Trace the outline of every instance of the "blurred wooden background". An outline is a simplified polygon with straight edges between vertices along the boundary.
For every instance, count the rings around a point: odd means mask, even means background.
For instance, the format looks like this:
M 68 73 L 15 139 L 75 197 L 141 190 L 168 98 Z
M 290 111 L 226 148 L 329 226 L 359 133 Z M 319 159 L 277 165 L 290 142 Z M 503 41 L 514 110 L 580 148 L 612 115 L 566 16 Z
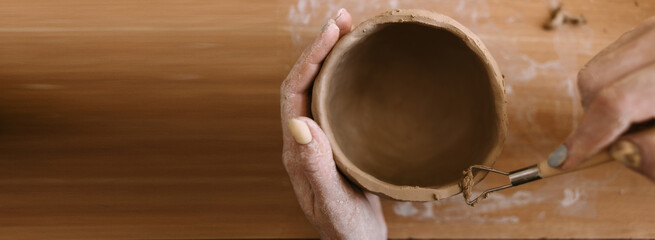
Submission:
M 655 12 L 655 0 L 563 0 L 564 8 L 574 14 L 583 14 L 589 23 L 582 27 L 565 26 L 556 32 L 540 29 L 555 1 L 470 0 L 454 1 L 388 1 L 292 0 L 264 1 L 156 0 L 150 1 L 0 0 L 0 239 L 187 239 L 210 238 L 298 238 L 317 237 L 299 209 L 281 161 L 281 134 L 279 118 L 279 85 L 305 45 L 318 33 L 322 25 L 341 7 L 348 7 L 356 23 L 392 8 L 423 8 L 447 14 L 479 34 L 494 55 L 507 78 L 510 122 L 509 137 L 497 167 L 509 171 L 544 159 L 576 125 L 583 111 L 578 106 L 575 85 L 575 72 L 599 50 Z M 655 238 L 655 185 L 615 163 L 498 193 L 476 208 L 466 206 L 459 195 L 441 202 L 421 203 L 383 202 L 391 238 L 530 238 L 553 237 L 600 238 Z

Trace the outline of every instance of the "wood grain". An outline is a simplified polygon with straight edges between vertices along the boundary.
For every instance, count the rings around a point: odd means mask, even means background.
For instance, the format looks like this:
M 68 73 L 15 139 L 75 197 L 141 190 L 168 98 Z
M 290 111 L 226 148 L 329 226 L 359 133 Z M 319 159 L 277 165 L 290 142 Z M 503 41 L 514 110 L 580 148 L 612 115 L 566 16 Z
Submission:
M 267 238 L 296 238 L 317 237 L 299 209 L 280 159 L 279 85 L 301 51 L 338 7 L 349 7 L 356 23 L 394 6 L 394 1 L 329 1 L 316 4 L 305 1 L 238 1 L 232 0 L 148 1 L 0 0 L 0 239 L 116 239 Z M 548 1 L 419 1 L 398 2 L 399 7 L 428 9 L 449 15 L 478 33 L 497 59 L 512 90 L 508 93 L 510 126 L 508 140 L 496 167 L 507 170 L 542 161 L 568 134 L 582 114 L 570 85 L 576 70 L 607 44 L 655 12 L 654 1 L 564 1 L 566 10 L 584 14 L 590 24 L 579 28 L 568 27 L 551 33 L 539 28 L 548 14 Z M 502 237 L 525 238 L 556 237 L 602 238 L 655 237 L 654 184 L 614 163 L 607 165 L 502 192 L 473 209 L 465 205 L 460 196 L 434 203 L 383 202 L 391 238 L 497 238 Z

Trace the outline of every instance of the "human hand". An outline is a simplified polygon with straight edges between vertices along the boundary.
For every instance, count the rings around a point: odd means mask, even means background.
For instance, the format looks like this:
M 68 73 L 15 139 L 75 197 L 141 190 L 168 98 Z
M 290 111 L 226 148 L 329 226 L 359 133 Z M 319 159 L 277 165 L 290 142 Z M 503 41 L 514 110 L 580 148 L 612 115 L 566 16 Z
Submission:
M 383 215 L 379 198 L 354 186 L 341 176 L 337 171 L 329 141 L 319 126 L 311 119 L 310 102 L 310 94 L 313 81 L 320 69 L 323 61 L 336 43 L 339 38 L 352 30 L 352 23 L 351 16 L 345 9 L 341 9 L 335 19 L 330 19 L 314 42 L 305 50 L 281 86 L 281 114 L 283 133 L 283 162 L 302 210 L 323 239 L 386 239 L 387 230 Z
M 617 159 L 626 165 L 643 174 L 655 181 L 655 128 L 628 135 L 622 136 L 632 125 L 654 120 L 655 114 L 655 44 L 655 16 L 623 35 L 617 40 L 594 57 L 578 74 L 578 85 L 585 113 L 582 121 L 578 127 L 556 151 L 548 158 L 549 166 L 567 169 L 575 167 L 604 148 L 615 142 L 624 147 L 636 149 L 637 154 Z

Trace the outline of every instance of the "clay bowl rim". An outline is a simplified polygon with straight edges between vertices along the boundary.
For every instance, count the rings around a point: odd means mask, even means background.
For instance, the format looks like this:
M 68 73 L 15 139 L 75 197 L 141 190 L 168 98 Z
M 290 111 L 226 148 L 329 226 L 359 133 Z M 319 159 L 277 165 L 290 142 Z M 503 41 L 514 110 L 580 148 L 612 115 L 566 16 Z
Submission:
M 326 94 L 320 94 L 328 91 L 330 82 L 326 75 L 338 66 L 340 60 L 347 51 L 363 37 L 368 36 L 379 25 L 390 23 L 413 23 L 448 31 L 463 40 L 469 49 L 479 57 L 489 76 L 492 93 L 494 97 L 498 132 L 496 139 L 497 144 L 493 147 L 482 163 L 491 167 L 502 150 L 507 132 L 506 99 L 504 88 L 504 79 L 496 62 L 482 42 L 474 33 L 453 19 L 444 15 L 424 10 L 409 9 L 389 11 L 361 23 L 350 33 L 340 39 L 326 59 L 314 83 L 312 98 L 312 111 L 314 118 L 319 124 L 327 136 L 333 151 L 335 162 L 343 174 L 347 175 L 350 180 L 369 191 L 398 200 L 411 201 L 432 201 L 450 197 L 463 191 L 457 182 L 435 187 L 403 186 L 395 185 L 378 179 L 360 169 L 344 154 L 334 136 L 329 119 L 326 113 Z M 474 182 L 480 182 L 486 175 L 485 171 L 474 176 Z

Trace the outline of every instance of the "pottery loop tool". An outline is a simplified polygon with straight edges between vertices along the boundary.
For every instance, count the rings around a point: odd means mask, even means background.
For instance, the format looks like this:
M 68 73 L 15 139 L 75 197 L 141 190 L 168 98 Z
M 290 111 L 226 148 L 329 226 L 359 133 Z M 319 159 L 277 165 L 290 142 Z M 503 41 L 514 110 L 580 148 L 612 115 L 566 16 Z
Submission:
M 542 179 L 581 169 L 590 167 L 614 160 L 609 153 L 609 151 L 605 150 L 589 159 L 577 167 L 572 169 L 562 170 L 550 167 L 547 161 L 543 161 L 537 164 L 527 167 L 509 172 L 506 172 L 480 165 L 476 165 L 469 167 L 468 172 L 476 170 L 488 171 L 489 172 L 504 175 L 508 177 L 510 183 L 505 185 L 488 189 L 484 191 L 479 195 L 472 199 L 466 196 L 466 203 L 471 206 L 475 205 L 480 200 L 486 198 L 490 193 Z
M 486 198 L 490 193 L 517 186 L 538 180 L 595 166 L 615 160 L 619 160 L 627 164 L 637 166 L 641 160 L 641 156 L 636 146 L 624 140 L 619 140 L 588 159 L 579 165 L 573 168 L 564 170 L 551 167 L 546 160 L 534 165 L 509 172 L 502 171 L 485 166 L 480 165 L 476 165 L 469 167 L 462 182 L 462 187 L 465 200 L 468 205 L 473 206 L 480 200 Z M 472 173 L 474 170 L 491 172 L 509 177 L 509 184 L 487 189 L 475 198 L 471 198 L 471 192 L 474 184 Z M 655 135 L 655 129 L 654 127 L 655 119 L 642 124 L 633 125 L 626 134 L 640 132 Z M 649 130 L 642 131 L 644 128 Z

